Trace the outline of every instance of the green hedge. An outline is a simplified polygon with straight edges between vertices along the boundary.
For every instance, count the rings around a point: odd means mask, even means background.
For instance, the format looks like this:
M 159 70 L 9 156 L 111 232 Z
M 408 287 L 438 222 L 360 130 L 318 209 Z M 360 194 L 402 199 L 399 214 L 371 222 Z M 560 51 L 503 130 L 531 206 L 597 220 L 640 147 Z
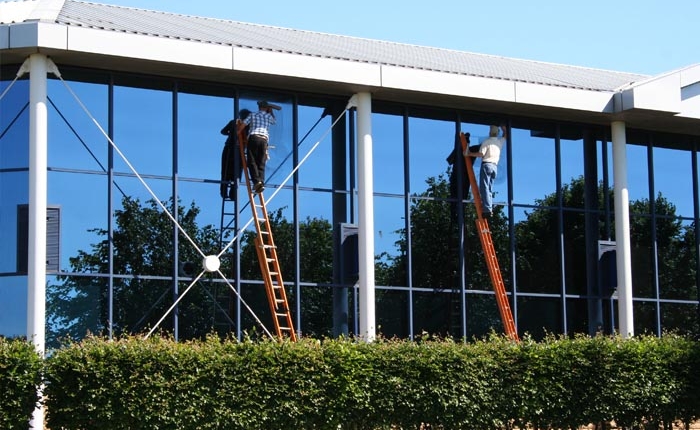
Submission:
M 27 429 L 29 420 L 38 403 L 38 390 L 41 379 L 42 360 L 32 344 L 20 339 L 8 339 L 0 337 L 0 429 Z
M 613 421 L 623 428 L 668 428 L 669 423 L 695 421 L 700 414 L 700 346 L 695 340 L 669 335 L 660 338 L 641 336 L 626 340 L 616 337 L 549 338 L 538 343 L 528 339 L 516 344 L 499 336 L 466 344 L 428 338 L 416 341 L 384 340 L 368 343 L 345 339 L 290 342 L 219 341 L 216 337 L 200 342 L 175 342 L 165 339 L 124 338 L 113 342 L 93 337 L 55 351 L 44 363 L 47 423 L 51 429 L 394 429 L 417 429 L 428 423 L 434 429 L 576 428 L 591 423 Z M 24 423 L 31 411 L 25 408 Z

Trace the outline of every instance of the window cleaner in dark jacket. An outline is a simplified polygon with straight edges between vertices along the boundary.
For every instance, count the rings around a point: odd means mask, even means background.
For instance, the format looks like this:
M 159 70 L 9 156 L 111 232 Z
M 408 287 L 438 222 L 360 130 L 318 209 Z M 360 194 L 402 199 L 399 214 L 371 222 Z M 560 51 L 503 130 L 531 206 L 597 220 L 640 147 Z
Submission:
M 221 130 L 221 134 L 227 136 L 227 138 L 221 154 L 221 180 L 220 189 L 221 197 L 225 199 L 235 200 L 236 195 L 235 191 L 242 174 L 242 163 L 238 140 L 236 122 L 244 119 L 249 116 L 251 112 L 247 109 L 240 109 L 238 119 L 230 120 Z

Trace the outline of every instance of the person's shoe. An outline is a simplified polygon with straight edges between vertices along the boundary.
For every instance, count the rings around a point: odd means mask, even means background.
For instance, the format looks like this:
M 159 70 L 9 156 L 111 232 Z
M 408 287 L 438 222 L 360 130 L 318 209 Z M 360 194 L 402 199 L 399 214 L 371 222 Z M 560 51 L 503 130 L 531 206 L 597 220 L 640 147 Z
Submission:
M 255 193 L 259 194 L 263 192 L 264 190 L 264 186 L 263 182 L 259 181 L 255 184 L 254 189 Z

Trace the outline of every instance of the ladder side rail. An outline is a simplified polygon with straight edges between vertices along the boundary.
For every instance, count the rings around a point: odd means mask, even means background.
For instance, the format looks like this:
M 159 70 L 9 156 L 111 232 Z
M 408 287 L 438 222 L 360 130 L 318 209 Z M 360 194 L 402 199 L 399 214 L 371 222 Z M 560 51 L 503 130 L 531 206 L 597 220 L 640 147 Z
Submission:
M 243 130 L 239 130 L 238 133 L 240 156 L 241 154 L 242 169 L 244 172 L 246 180 L 246 185 L 249 202 L 253 215 L 256 232 L 254 243 L 265 291 L 275 328 L 275 332 L 278 338 L 281 338 L 281 334 L 277 320 L 274 314 L 274 298 L 270 286 L 271 282 L 269 278 L 270 277 L 269 268 L 266 263 L 266 257 L 264 249 L 264 245 L 260 223 L 260 218 L 255 203 L 255 196 L 254 196 L 247 164 L 246 150 L 248 141 Z
M 467 171 L 473 198 L 478 220 L 483 218 L 482 207 L 482 202 L 478 185 L 474 171 L 473 166 L 474 161 L 472 157 L 467 156 L 463 156 L 465 163 L 466 173 Z M 464 133 L 460 131 L 460 138 L 463 155 L 468 149 L 468 145 Z
M 225 206 L 225 198 L 222 197 L 221 214 L 220 220 L 219 241 L 221 247 L 224 242 L 224 228 Z
M 506 335 L 512 339 L 519 340 L 512 315 L 508 298 L 493 244 L 489 228 L 486 220 L 477 221 L 477 227 L 479 230 L 479 235 L 485 255 L 490 277 L 493 285 L 503 324 Z
M 292 340 L 296 340 L 293 324 L 286 294 L 286 291 L 281 272 L 277 250 L 272 233 L 271 225 L 269 221 L 269 217 L 262 193 L 260 196 L 261 208 L 263 215 L 266 234 L 266 241 L 262 237 L 264 260 L 268 273 L 270 273 L 270 295 L 273 299 L 270 303 L 272 312 L 281 336 L 281 331 L 287 330 Z M 279 322 L 280 314 L 286 319 L 286 324 L 283 329 Z M 274 277 L 270 271 L 271 264 Z M 267 252 L 269 252 L 269 262 L 268 259 Z
M 296 339 L 285 291 L 280 268 L 272 235 L 269 217 L 262 193 L 256 194 L 260 203 L 256 204 L 244 151 L 244 147 L 247 147 L 247 139 L 242 130 L 238 132 L 242 163 L 242 167 L 245 173 L 248 195 L 253 213 L 256 229 L 255 247 L 268 301 L 269 306 L 277 337 L 281 340 L 284 335 L 278 316 L 278 299 L 274 283 L 276 281 L 281 293 L 279 300 L 281 301 L 287 322 L 288 334 L 294 342 Z M 275 281 L 270 269 L 270 263 L 274 264 Z M 268 261 L 268 249 L 270 253 L 270 261 Z M 257 213 L 259 208 L 263 214 Z M 264 231 L 262 226 L 264 223 Z
M 282 277 L 279 264 L 279 261 L 276 255 L 276 249 L 272 248 L 272 252 L 274 256 L 272 261 L 277 277 L 276 282 L 277 287 L 276 291 L 279 297 L 279 301 L 274 302 L 278 307 L 278 315 L 282 315 L 285 321 L 288 332 L 287 334 L 293 341 L 296 340 L 296 334 L 286 293 L 286 289 Z
M 269 307 L 274 325 L 276 335 L 280 340 L 282 337 L 282 331 L 280 327 L 278 319 L 275 314 L 276 310 L 274 290 L 272 286 L 272 280 L 271 275 L 267 261 L 267 258 L 264 241 L 262 239 L 262 235 L 258 235 L 255 240 L 256 252 L 262 276 Z

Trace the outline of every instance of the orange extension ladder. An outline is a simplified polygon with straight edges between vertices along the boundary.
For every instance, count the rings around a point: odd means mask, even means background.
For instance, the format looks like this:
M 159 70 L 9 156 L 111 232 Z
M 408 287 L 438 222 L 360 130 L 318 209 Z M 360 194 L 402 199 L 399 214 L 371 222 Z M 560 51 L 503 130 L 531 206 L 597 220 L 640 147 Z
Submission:
M 512 314 L 498 262 L 488 222 L 483 216 L 481 198 L 473 168 L 473 158 L 468 156 L 464 156 L 466 169 L 469 179 L 477 215 L 476 224 L 478 233 L 486 261 L 490 277 L 495 293 L 496 298 L 504 328 L 505 334 L 512 340 L 519 341 L 519 339 Z M 468 145 L 465 134 L 461 131 L 460 138 L 463 154 L 467 151 Z
M 282 277 L 276 247 L 274 242 L 267 210 L 262 192 L 256 194 L 253 190 L 247 165 L 245 149 L 248 143 L 247 137 L 243 131 L 238 131 L 242 168 L 245 174 L 247 189 L 257 234 L 255 241 L 255 246 L 273 321 L 277 337 L 281 340 L 286 337 L 293 341 L 297 339 Z

